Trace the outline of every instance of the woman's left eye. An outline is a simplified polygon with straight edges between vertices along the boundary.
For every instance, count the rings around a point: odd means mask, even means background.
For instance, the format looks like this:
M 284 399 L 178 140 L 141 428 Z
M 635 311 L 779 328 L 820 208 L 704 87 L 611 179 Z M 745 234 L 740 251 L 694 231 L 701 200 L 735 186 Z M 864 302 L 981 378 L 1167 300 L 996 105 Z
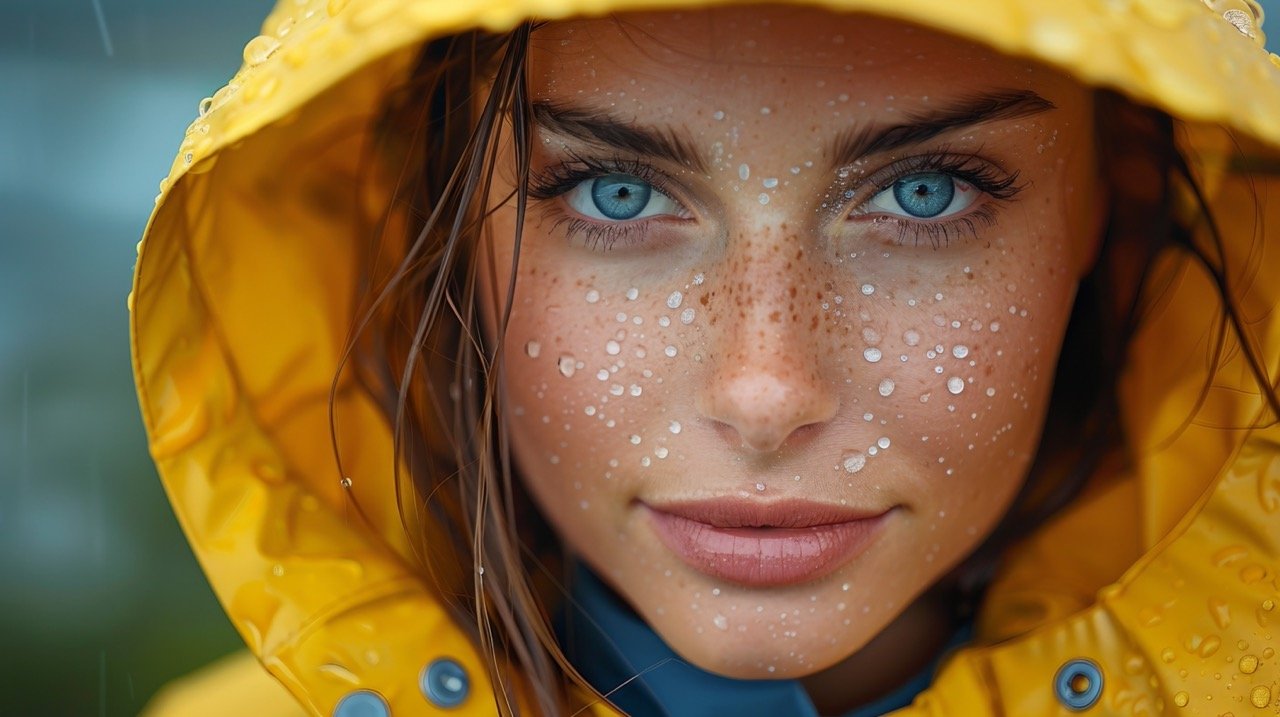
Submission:
M 621 173 L 612 173 L 584 180 L 565 193 L 565 200 L 572 209 L 588 218 L 605 222 L 619 222 L 665 215 L 679 216 L 682 208 L 677 202 L 658 190 L 651 184 L 635 176 Z
M 890 186 L 872 197 L 867 205 L 888 213 L 916 219 L 942 218 L 961 212 L 975 202 L 979 193 L 972 185 L 946 173 L 938 172 L 921 172 L 907 175 L 899 178 Z

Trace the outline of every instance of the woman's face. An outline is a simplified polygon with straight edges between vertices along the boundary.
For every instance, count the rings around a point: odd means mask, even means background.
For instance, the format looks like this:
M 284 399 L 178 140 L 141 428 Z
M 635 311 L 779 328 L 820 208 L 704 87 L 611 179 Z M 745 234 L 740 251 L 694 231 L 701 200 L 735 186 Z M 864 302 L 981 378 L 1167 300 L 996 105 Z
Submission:
M 796 8 L 748 7 L 553 23 L 534 32 L 529 75 L 536 119 L 529 204 L 505 346 L 506 417 L 523 480 L 564 542 L 635 608 L 679 654 L 703 668 L 735 677 L 791 677 L 814 673 L 856 652 L 978 544 L 1002 517 L 1032 460 L 1076 283 L 1091 261 L 1099 232 L 1090 95 L 1063 75 L 947 37 L 896 22 Z M 498 280 L 482 270 L 488 327 L 506 299 L 516 213 L 510 201 L 492 216 L 485 254 Z M 495 196 L 505 197 L 515 184 L 509 167 L 496 176 Z

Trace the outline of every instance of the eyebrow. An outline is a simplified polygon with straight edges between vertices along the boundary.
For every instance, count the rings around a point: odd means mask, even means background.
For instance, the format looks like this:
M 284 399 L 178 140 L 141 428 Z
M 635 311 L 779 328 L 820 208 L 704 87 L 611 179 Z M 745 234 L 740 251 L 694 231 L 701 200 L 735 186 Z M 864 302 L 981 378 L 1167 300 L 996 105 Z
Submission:
M 1054 104 L 1037 93 L 1027 90 L 998 90 L 972 96 L 928 112 L 907 112 L 907 122 L 887 126 L 873 125 L 845 132 L 836 142 L 833 154 L 833 166 L 839 167 L 850 164 L 867 155 L 885 152 L 926 141 L 942 134 L 974 125 L 991 121 L 1017 119 L 1056 109 Z
M 707 174 L 707 164 L 690 139 L 675 130 L 663 130 L 643 127 L 596 110 L 544 102 L 533 102 L 532 109 L 535 123 L 545 129 L 589 144 L 606 146 L 631 152 L 639 156 L 654 157 Z

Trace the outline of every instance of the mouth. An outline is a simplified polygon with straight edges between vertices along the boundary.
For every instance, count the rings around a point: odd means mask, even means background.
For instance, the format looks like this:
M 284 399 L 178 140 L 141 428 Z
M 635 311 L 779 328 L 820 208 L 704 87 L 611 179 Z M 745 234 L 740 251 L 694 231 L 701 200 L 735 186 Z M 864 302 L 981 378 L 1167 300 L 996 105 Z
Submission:
M 712 577 L 752 587 L 772 587 L 800 584 L 821 578 L 866 551 L 874 541 L 891 510 L 865 511 L 804 500 L 763 502 L 727 497 L 702 501 L 661 504 L 644 504 L 661 541 L 688 565 Z

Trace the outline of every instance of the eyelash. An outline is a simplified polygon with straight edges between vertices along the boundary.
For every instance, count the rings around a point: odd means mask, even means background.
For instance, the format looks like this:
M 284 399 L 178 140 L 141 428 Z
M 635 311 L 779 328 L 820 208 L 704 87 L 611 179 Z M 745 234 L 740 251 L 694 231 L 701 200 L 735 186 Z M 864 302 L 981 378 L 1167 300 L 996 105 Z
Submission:
M 546 200 L 558 197 L 572 190 L 583 181 L 614 173 L 625 174 L 636 177 L 679 203 L 669 190 L 670 180 L 652 166 L 633 158 L 615 157 L 604 160 L 570 153 L 570 158 L 531 175 L 528 186 L 528 196 L 534 200 Z M 588 249 L 605 252 L 612 250 L 616 246 L 630 247 L 644 242 L 649 220 L 603 224 L 585 218 L 572 216 L 557 206 L 558 216 L 553 226 L 553 230 L 563 227 L 569 240 L 579 238 Z
M 850 217 L 859 216 L 873 198 L 890 187 L 899 179 L 912 173 L 939 172 L 965 182 L 996 200 L 1011 200 L 1024 189 L 1025 185 L 1018 184 L 1019 172 L 1015 171 L 1007 175 L 974 154 L 952 154 L 945 150 L 898 160 L 879 170 L 857 184 L 874 187 Z M 528 197 L 538 201 L 553 199 L 566 193 L 584 181 L 612 173 L 628 174 L 648 183 L 656 190 L 677 201 L 669 190 L 670 180 L 652 166 L 634 158 L 618 157 L 600 159 L 573 154 L 568 159 L 529 176 Z M 947 246 L 956 238 L 975 239 L 981 230 L 995 225 L 998 214 L 998 204 L 985 201 L 981 206 L 958 217 L 932 221 L 889 215 L 871 218 L 873 224 L 891 223 L 897 225 L 896 245 L 921 246 L 925 241 L 934 249 Z M 618 246 L 631 247 L 645 242 L 649 220 L 603 224 L 572 215 L 557 206 L 558 215 L 552 229 L 564 228 L 568 240 L 578 239 L 589 249 L 606 252 Z M 837 193 L 845 200 L 855 197 L 858 189 L 848 187 Z
M 1006 175 L 988 162 L 979 159 L 976 154 L 953 154 L 944 149 L 939 152 L 900 159 L 875 172 L 860 184 L 873 187 L 850 217 L 860 216 L 875 196 L 892 187 L 896 181 L 910 174 L 929 172 L 942 173 L 969 184 L 995 200 L 1010 200 L 1017 196 L 1026 186 L 1018 183 L 1019 172 L 1015 171 Z M 921 246 L 925 241 L 934 249 L 947 246 L 956 238 L 976 239 L 980 231 L 996 224 L 999 206 L 993 202 L 984 202 L 981 206 L 960 216 L 937 221 L 890 215 L 871 218 L 872 223 L 897 225 L 898 235 L 894 241 L 895 245 Z M 846 187 L 839 195 L 851 200 L 858 190 Z

